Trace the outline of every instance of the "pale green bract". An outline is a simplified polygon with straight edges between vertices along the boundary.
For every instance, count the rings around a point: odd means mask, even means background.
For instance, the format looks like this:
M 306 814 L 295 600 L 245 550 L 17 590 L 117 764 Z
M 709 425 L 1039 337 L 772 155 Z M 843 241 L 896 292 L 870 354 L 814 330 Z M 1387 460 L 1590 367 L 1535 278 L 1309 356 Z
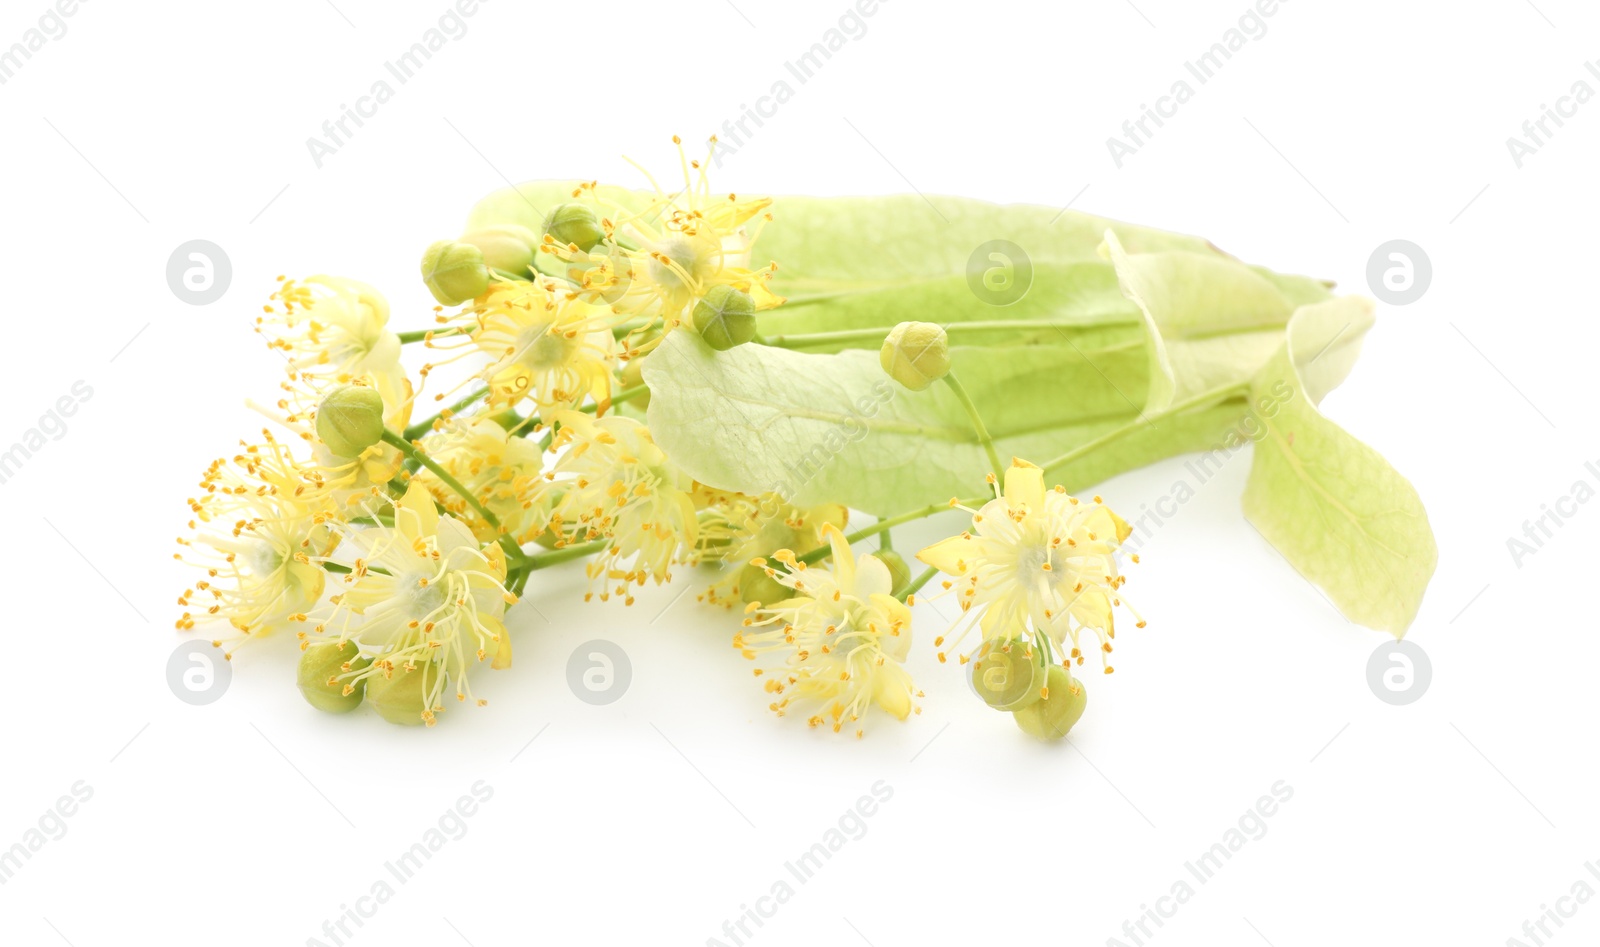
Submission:
M 1437 558 L 1432 534 L 1417 494 L 1383 459 L 1322 416 L 1315 405 L 1348 374 L 1373 315 L 1365 300 L 1333 297 L 1324 283 L 1243 264 L 1203 240 L 1052 208 L 997 205 L 951 197 L 898 196 L 867 198 L 777 198 L 750 265 L 779 264 L 771 287 L 789 302 L 759 315 L 759 342 L 715 353 L 691 331 L 673 331 L 642 364 L 651 393 L 647 422 L 656 441 L 684 471 L 707 486 L 753 494 L 777 491 L 799 506 L 837 502 L 881 517 L 980 492 L 988 463 L 963 406 L 944 384 L 911 393 L 885 377 L 875 352 L 891 328 L 902 321 L 936 322 L 949 332 L 953 367 L 1001 451 L 1048 467 L 1049 479 L 1075 491 L 1165 457 L 1258 439 L 1244 507 L 1251 523 L 1353 620 L 1401 635 L 1414 617 Z M 981 301 L 968 284 L 973 249 L 997 238 L 1023 247 L 1032 273 L 1027 294 L 1003 307 Z M 538 182 L 496 192 L 474 210 L 467 229 L 512 223 L 539 229 L 547 208 L 570 198 L 572 182 Z M 648 195 L 602 186 L 604 197 L 633 210 L 648 205 Z
M 1261 414 L 1266 434 L 1257 444 L 1243 503 L 1247 518 L 1302 574 L 1323 588 L 1345 615 L 1359 623 L 1402 636 L 1412 622 L 1437 562 L 1437 549 L 1422 501 L 1411 484 L 1378 454 L 1319 413 L 1317 403 L 1354 361 L 1360 338 L 1373 321 L 1370 302 L 1347 298 L 1299 309 L 1290 322 L 1285 343 L 1253 383 L 1258 393 L 1286 386 L 1292 393 L 1274 415 Z

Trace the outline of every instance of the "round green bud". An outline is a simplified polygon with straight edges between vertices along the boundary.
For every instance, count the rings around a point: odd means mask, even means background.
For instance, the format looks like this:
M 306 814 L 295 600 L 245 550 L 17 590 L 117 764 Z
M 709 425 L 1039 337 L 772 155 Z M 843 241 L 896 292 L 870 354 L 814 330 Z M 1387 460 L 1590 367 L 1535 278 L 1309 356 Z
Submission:
M 1074 680 L 1065 668 L 1053 665 L 1048 670 L 1045 682 L 1049 695 L 1013 713 L 1014 718 L 1021 729 L 1040 740 L 1051 741 L 1063 738 L 1083 715 L 1087 701 L 1087 693 L 1082 683 Z
M 316 413 L 316 433 L 332 453 L 341 457 L 353 458 L 380 441 L 384 431 L 384 406 L 382 397 L 374 388 L 363 386 L 345 386 L 336 389 L 324 398 Z
M 443 240 L 431 245 L 424 253 L 421 264 L 423 280 L 436 300 L 444 306 L 455 306 L 480 295 L 489 287 L 490 275 L 482 250 L 474 244 Z
M 437 667 L 425 668 L 421 665 L 408 672 L 403 666 L 396 666 L 388 677 L 380 673 L 367 678 L 366 700 L 383 719 L 396 725 L 421 725 L 425 723 L 424 712 L 429 710 L 424 692 L 425 678 L 441 673 Z
M 588 252 L 605 239 L 606 233 L 594 211 L 586 205 L 574 203 L 560 204 L 552 210 L 544 222 L 544 231 L 563 246 L 574 245 L 584 252 Z
M 750 295 L 725 284 L 719 284 L 712 287 L 693 309 L 693 324 L 704 340 L 715 350 L 724 351 L 751 341 L 756 333 L 755 301 Z
M 489 227 L 463 235 L 460 242 L 476 246 L 481 251 L 484 263 L 489 269 L 525 279 L 530 277 L 540 237 L 524 226 L 507 224 Z
M 741 600 L 746 603 L 758 602 L 764 605 L 773 605 L 795 596 L 796 592 L 767 574 L 763 567 L 752 564 L 747 564 L 741 568 L 738 577 L 738 584 Z
M 986 704 L 998 710 L 1017 711 L 1034 704 L 1040 700 L 1040 692 L 1047 678 L 1047 672 L 1041 652 L 1028 642 L 1014 639 L 986 641 L 972 665 L 972 685 Z
M 880 549 L 870 555 L 886 565 L 892 578 L 891 594 L 898 595 L 910 584 L 911 576 L 909 566 L 899 554 L 891 549 Z
M 920 322 L 901 322 L 892 329 L 880 349 L 880 363 L 884 371 L 906 388 L 916 391 L 924 390 L 948 374 L 950 367 L 947 332 L 936 324 Z
M 642 369 L 646 356 L 635 356 L 624 363 L 621 372 L 621 384 L 623 388 L 633 388 L 644 384 Z M 642 411 L 649 406 L 651 398 L 651 392 L 647 387 L 644 392 L 630 399 L 630 403 Z
M 330 713 L 346 713 L 358 707 L 364 698 L 365 680 L 348 681 L 348 675 L 362 670 L 371 664 L 370 659 L 361 657 L 354 642 L 323 641 L 312 644 L 302 652 L 297 669 L 297 685 L 305 699 L 315 708 Z

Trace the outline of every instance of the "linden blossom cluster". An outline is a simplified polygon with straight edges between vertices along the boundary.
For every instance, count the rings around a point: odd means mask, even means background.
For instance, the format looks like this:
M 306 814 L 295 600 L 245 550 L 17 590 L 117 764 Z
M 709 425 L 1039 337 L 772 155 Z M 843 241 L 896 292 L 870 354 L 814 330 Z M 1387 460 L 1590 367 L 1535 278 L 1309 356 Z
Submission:
M 1042 278 L 1094 279 L 1088 312 L 1042 310 L 1021 321 L 973 318 L 965 280 L 911 273 L 906 304 L 881 268 L 919 254 L 924 264 L 968 255 L 929 245 L 923 200 L 785 198 L 798 221 L 774 227 L 773 199 L 713 191 L 707 172 L 717 150 L 692 160 L 675 138 L 682 180 L 638 191 L 590 182 L 541 182 L 489 196 L 474 209 L 461 236 L 425 248 L 419 274 L 433 306 L 422 327 L 392 327 L 390 301 L 371 285 L 333 275 L 280 280 L 255 327 L 286 368 L 276 394 L 249 404 L 267 423 L 204 470 L 175 559 L 190 571 L 176 627 L 205 635 L 230 657 L 254 639 L 291 640 L 300 651 L 296 683 L 306 702 L 330 714 L 366 709 L 392 723 L 434 726 L 452 704 L 482 704 L 480 675 L 512 666 L 514 649 L 506 617 L 542 569 L 580 560 L 589 580 L 586 600 L 633 602 L 639 587 L 692 579 L 702 602 L 744 612 L 733 641 L 774 713 L 860 737 L 874 713 L 904 720 L 920 710 L 910 670 L 914 597 L 936 577 L 962 613 L 928 651 L 968 672 L 979 697 L 1036 739 L 1060 740 L 1084 714 L 1089 651 L 1109 675 L 1119 612 L 1145 624 L 1122 595 L 1131 526 L 1096 497 L 1079 500 L 1053 478 L 1083 485 L 1204 443 L 1269 397 L 1285 418 L 1266 411 L 1247 504 L 1262 529 L 1363 620 L 1404 631 L 1431 570 L 1433 550 L 1420 505 L 1365 556 L 1411 556 L 1414 574 L 1376 613 L 1323 542 L 1306 551 L 1293 525 L 1309 517 L 1339 527 L 1318 504 L 1342 485 L 1299 491 L 1297 471 L 1327 468 L 1349 439 L 1314 413 L 1315 402 L 1343 377 L 1369 316 L 1360 300 L 1335 300 L 1319 282 L 1250 270 L 1201 241 L 1081 216 L 1057 228 L 1058 210 L 967 207 L 1021 225 L 1038 216 L 1071 266 L 1040 266 Z M 1095 408 L 1093 387 L 1103 370 L 1036 342 L 1041 328 L 1101 333 L 1109 370 L 1146 389 L 1143 409 Z M 893 529 L 956 508 L 971 518 L 965 529 L 916 552 L 920 575 L 893 549 Z M 1386 481 L 1385 504 L 1407 500 L 1409 487 L 1369 451 L 1358 455 L 1363 476 Z M 1204 339 L 1233 336 L 1200 352 L 1162 327 L 1175 321 Z M 954 314 L 940 323 L 884 318 L 887 311 Z M 852 508 L 878 515 L 871 525 L 848 531 Z M 777 281 L 778 259 L 796 259 L 797 275 Z M 990 423 L 1009 453 L 1058 455 L 1003 460 Z M 1345 537 L 1338 549 L 1367 549 L 1362 537 Z M 872 258 L 886 238 L 894 260 Z
M 178 558 L 201 573 L 180 596 L 179 629 L 227 628 L 213 639 L 231 655 L 245 641 L 289 631 L 303 652 L 297 683 L 312 706 L 338 713 L 366 704 L 390 722 L 433 725 L 449 699 L 474 700 L 468 672 L 479 662 L 507 668 L 513 654 L 503 615 L 538 568 L 584 556 L 598 596 L 631 598 L 630 585 L 669 581 L 675 568 L 764 529 L 770 520 L 801 521 L 804 513 L 780 506 L 758 517 L 742 498 L 704 490 L 675 470 L 641 422 L 614 410 L 646 390 L 627 381 L 629 364 L 687 325 L 715 345 L 730 346 L 749 339 L 755 310 L 782 302 L 764 287 L 769 274 L 743 269 L 738 256 L 759 227 L 768 202 L 713 199 L 702 175 L 627 212 L 591 188 L 551 211 L 543 234 L 496 231 L 429 248 L 422 265 L 425 284 L 442 305 L 433 329 L 398 334 L 389 327 L 389 304 L 374 288 L 352 280 L 325 276 L 283 281 L 256 326 L 288 365 L 278 398 L 255 407 L 274 424 L 205 471 Z M 455 403 L 413 424 L 414 407 L 439 368 L 459 375 L 452 389 L 432 396 Z M 400 356 L 409 342 L 446 355 L 409 373 Z M 535 251 L 556 259 L 564 275 L 548 276 L 531 266 Z
M 856 557 L 842 531 L 849 513 L 839 504 L 798 509 L 777 492 L 755 495 L 712 489 L 689 478 L 655 443 L 638 410 L 649 396 L 637 366 L 673 332 L 693 332 L 714 352 L 752 342 L 758 313 L 785 302 L 767 287 L 777 264 L 750 268 L 750 246 L 771 217 L 770 200 L 712 193 L 703 161 L 686 159 L 682 188 L 643 196 L 580 183 L 532 229 L 504 223 L 433 244 L 424 252 L 420 275 L 437 304 L 432 328 L 402 333 L 390 329 L 387 299 L 365 283 L 327 276 L 282 281 L 256 326 L 288 366 L 276 400 L 253 406 L 274 424 L 205 471 L 178 558 L 201 573 L 180 596 L 179 629 L 226 628 L 212 640 L 231 657 L 242 643 L 283 633 L 302 649 L 297 685 L 310 705 L 337 714 L 365 705 L 392 723 L 434 725 L 452 698 L 481 705 L 469 680 L 477 663 L 509 668 L 514 650 L 503 618 L 537 569 L 586 557 L 591 598 L 631 600 L 634 586 L 671 581 L 678 567 L 701 563 L 728 567 L 700 598 L 750 611 L 735 645 L 760 668 L 777 714 L 804 705 L 811 723 L 855 731 L 871 706 L 905 720 L 919 694 L 904 667 L 911 641 L 909 601 L 921 585 L 892 550 Z M 1083 710 L 1083 689 L 1051 657 L 1081 660 L 1079 632 L 1090 628 L 1109 652 L 1120 520 L 1102 507 L 1044 491 L 1039 469 L 1019 464 L 1005 471 L 1006 493 L 974 516 L 979 535 L 955 537 L 920 554 L 960 581 L 963 610 L 988 611 L 976 653 L 981 694 L 1039 737 L 1062 735 Z M 914 391 L 953 377 L 943 329 L 911 322 L 889 333 L 881 357 L 887 375 Z M 430 398 L 446 404 L 429 418 L 413 420 L 418 398 L 447 372 L 453 380 Z M 405 345 L 418 344 L 431 359 L 410 373 L 401 361 Z M 809 569 L 789 547 L 815 551 L 832 562 Z M 1052 579 L 1042 585 L 1016 571 L 1023 559 Z

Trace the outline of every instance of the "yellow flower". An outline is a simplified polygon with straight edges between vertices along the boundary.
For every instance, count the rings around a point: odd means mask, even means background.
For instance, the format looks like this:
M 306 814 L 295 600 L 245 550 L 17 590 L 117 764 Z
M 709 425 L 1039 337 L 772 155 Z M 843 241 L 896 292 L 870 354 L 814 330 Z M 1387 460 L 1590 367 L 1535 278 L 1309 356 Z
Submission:
M 390 312 L 387 302 L 374 288 L 358 281 L 330 276 L 315 276 L 302 281 L 284 280 L 271 298 L 282 305 L 281 312 L 271 303 L 263 308 L 267 315 L 257 319 L 257 331 L 267 337 L 269 346 L 285 354 L 291 374 L 324 375 L 341 381 L 358 375 L 390 375 L 398 373 L 401 344 L 397 335 L 386 328 Z
M 332 499 L 345 513 L 385 486 L 401 471 L 405 459 L 398 449 L 381 441 L 366 448 L 356 457 L 340 456 L 321 440 L 316 431 L 316 416 L 318 408 L 329 393 L 337 389 L 341 383 L 313 375 L 298 375 L 279 385 L 284 394 L 271 408 L 249 400 L 247 405 L 291 432 L 310 445 L 311 460 L 301 466 L 302 479 L 315 491 Z M 384 426 L 391 431 L 403 431 L 409 423 L 414 402 L 410 382 L 403 374 L 346 378 L 349 383 L 373 387 L 382 396 Z
M 952 576 L 963 613 L 953 629 L 957 643 L 976 622 L 985 640 L 1009 637 L 1030 627 L 1065 651 L 1068 637 L 1072 643 L 1070 657 L 1083 664 L 1080 635 L 1086 628 L 1098 637 L 1103 661 L 1114 637 L 1113 606 L 1124 605 L 1119 591 L 1126 578 L 1119 574 L 1116 554 L 1132 528 L 1095 497 L 1093 503 L 1082 503 L 1059 487 L 1046 490 L 1041 469 L 1016 459 L 1005 473 L 1003 494 L 973 512 L 973 530 L 934 544 L 917 553 L 917 559 Z
M 892 596 L 890 571 L 874 556 L 855 557 L 841 530 L 829 524 L 824 531 L 832 548 L 832 567 L 808 567 L 797 561 L 792 552 L 784 549 L 773 556 L 784 568 L 766 567 L 769 576 L 797 593 L 793 598 L 768 606 L 751 603 L 745 625 L 750 629 L 736 636 L 733 643 L 749 660 L 782 657 L 782 661 L 759 666 L 754 674 L 766 677 L 765 690 L 778 698 L 769 707 L 781 717 L 792 703 L 820 704 L 820 711 L 809 718 L 811 727 L 826 724 L 839 733 L 847 722 L 854 725 L 872 704 L 904 721 L 913 709 L 913 697 L 920 697 L 902 663 L 909 652 L 911 614 L 906 605 Z
M 345 679 L 347 686 L 365 678 L 423 671 L 425 685 L 422 718 L 430 726 L 443 706 L 443 694 L 453 684 L 457 700 L 466 701 L 471 693 L 467 678 L 468 668 L 492 655 L 495 669 L 511 665 L 511 644 L 502 620 L 506 605 L 516 600 L 505 585 L 507 571 L 504 553 L 498 545 L 481 546 L 468 527 L 453 517 L 439 514 L 426 487 L 413 481 L 402 498 L 391 503 L 393 526 L 343 527 L 344 538 L 357 553 L 344 580 L 346 589 L 332 598 L 332 612 L 318 618 L 315 633 L 334 632 L 340 642 L 355 640 L 364 653 L 375 653 L 372 665 Z M 302 634 L 302 647 L 309 645 L 310 637 Z
M 696 483 L 694 496 L 699 509 L 699 538 L 696 551 L 697 559 L 732 566 L 726 575 L 710 585 L 699 599 L 729 608 L 755 600 L 774 601 L 782 588 L 750 561 L 782 549 L 813 549 L 825 542 L 828 525 L 843 529 L 848 520 L 848 508 L 834 503 L 808 508 L 795 507 L 774 493 L 756 496 L 713 490 Z
M 191 500 L 193 538 L 177 540 L 184 550 L 175 557 L 205 571 L 205 577 L 179 596 L 179 605 L 200 611 L 185 611 L 175 625 L 186 631 L 207 620 L 225 621 L 246 637 L 268 634 L 317 605 L 324 589 L 325 572 L 313 559 L 326 553 L 336 540 L 327 525 L 333 513 L 325 498 L 308 488 L 297 465 L 284 445 L 266 433 L 265 444 L 246 446 L 233 458 L 215 460 L 201 480 L 202 495 Z
M 467 313 L 473 319 L 467 330 L 477 349 L 493 360 L 480 374 L 490 387 L 490 405 L 503 407 L 531 400 L 541 408 L 581 406 L 588 397 L 600 402 L 609 399 L 617 348 L 611 329 L 617 320 L 614 311 L 574 297 L 545 278 L 532 282 L 497 282 Z M 450 348 L 448 344 L 431 343 L 434 348 Z
M 541 451 L 537 445 L 521 437 L 511 436 L 501 425 L 487 418 L 454 419 L 421 442 L 421 449 L 467 489 L 489 510 L 519 545 L 530 542 L 547 528 L 552 516 L 553 491 L 543 473 Z M 426 486 L 440 505 L 469 526 L 481 542 L 495 542 L 500 534 L 458 494 L 425 467 L 415 474 L 413 480 Z
M 734 194 L 713 194 L 704 161 L 686 159 L 680 140 L 675 137 L 684 179 L 682 189 L 668 193 L 645 171 L 657 196 L 644 210 L 631 210 L 606 199 L 603 191 L 592 184 L 579 185 L 573 196 L 598 208 L 609 239 L 585 252 L 547 242 L 545 249 L 568 263 L 570 276 L 589 295 L 607 300 L 619 312 L 648 319 L 640 335 L 659 329 L 669 331 L 687 320 L 693 307 L 713 286 L 726 285 L 751 295 L 758 311 L 775 308 L 784 301 L 767 287 L 776 265 L 750 270 L 751 248 L 770 213 L 771 198 L 741 200 Z
M 688 556 L 695 546 L 698 528 L 695 508 L 689 492 L 693 483 L 670 463 L 643 424 L 631 419 L 613 415 L 598 419 L 580 411 L 557 411 L 548 418 L 559 425 L 551 446 L 555 449 L 568 448 L 555 463 L 552 471 L 557 488 L 564 491 L 557 505 L 556 531 L 563 534 L 573 527 L 573 542 L 609 538 L 611 547 L 588 564 L 589 578 L 600 580 L 602 601 L 612 594 L 609 582 L 618 582 L 615 592 L 631 603 L 629 584 L 643 585 L 647 577 L 659 584 L 670 579 L 670 565 Z

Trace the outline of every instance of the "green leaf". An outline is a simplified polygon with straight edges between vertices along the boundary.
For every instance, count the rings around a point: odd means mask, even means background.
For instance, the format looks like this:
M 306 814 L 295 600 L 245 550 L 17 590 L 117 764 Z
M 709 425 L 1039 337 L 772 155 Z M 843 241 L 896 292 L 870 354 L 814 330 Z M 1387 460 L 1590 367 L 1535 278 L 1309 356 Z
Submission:
M 982 494 L 987 462 L 962 405 L 944 385 L 913 393 L 892 382 L 882 371 L 875 353 L 860 350 L 812 355 L 753 344 L 715 353 L 691 332 L 674 332 L 642 364 L 652 394 L 647 421 L 657 442 L 690 476 L 713 487 L 750 493 L 779 492 L 798 504 L 840 503 L 881 516 L 952 497 Z M 1057 476 L 1075 490 L 1123 470 L 1219 441 L 1222 431 L 1242 414 L 1243 397 L 1150 427 L 1139 419 L 1137 408 L 1144 386 L 1144 354 L 1138 349 L 1086 352 L 1058 346 L 1014 350 L 1009 361 L 972 359 L 990 352 L 956 348 L 952 354 L 954 366 L 993 434 L 1002 456 L 1017 455 L 1041 462 L 1114 431 L 1129 430 L 1129 436 L 1060 470 Z
M 1282 345 L 1283 329 L 1296 308 L 1278 285 L 1251 268 L 1224 256 L 1179 251 L 1129 254 L 1114 232 L 1107 232 L 1106 241 L 1123 293 L 1139 307 L 1146 333 L 1151 379 L 1145 411 L 1154 414 L 1198 394 L 1249 382 Z M 1312 286 L 1293 286 L 1303 297 L 1314 293 Z
M 755 248 L 755 265 L 778 261 L 780 293 L 864 288 L 965 273 L 970 256 L 986 242 L 1003 239 L 1019 245 L 1034 265 L 1081 262 L 1104 263 L 1097 250 L 1107 230 L 1115 231 L 1131 253 L 1176 249 L 1219 254 L 1203 239 L 1037 205 L 1001 205 L 960 197 L 898 195 L 878 197 L 825 198 L 792 196 L 776 198 L 772 211 L 776 219 L 764 230 Z
M 1287 342 L 1258 375 L 1252 390 L 1257 401 L 1267 407 L 1257 412 L 1264 434 L 1257 444 L 1242 507 L 1249 520 L 1303 575 L 1323 589 L 1340 610 L 1353 621 L 1402 636 L 1415 617 L 1437 561 L 1437 549 L 1423 504 L 1412 485 L 1373 450 L 1324 417 L 1317 408 L 1318 401 L 1349 369 L 1373 320 L 1371 303 L 1353 296 L 1300 308 L 1289 322 Z

